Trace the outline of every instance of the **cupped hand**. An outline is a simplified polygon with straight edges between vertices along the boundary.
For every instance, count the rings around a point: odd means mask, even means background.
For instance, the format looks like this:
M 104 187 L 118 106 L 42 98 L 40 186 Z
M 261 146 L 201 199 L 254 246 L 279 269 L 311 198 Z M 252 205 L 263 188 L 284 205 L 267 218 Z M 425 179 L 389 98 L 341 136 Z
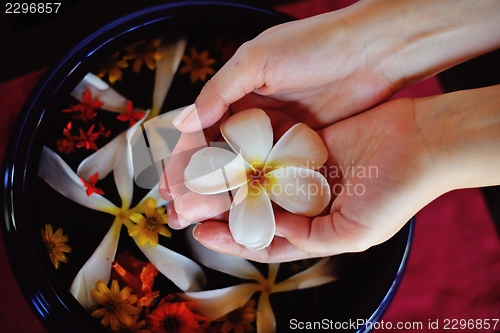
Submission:
M 226 213 L 198 224 L 193 233 L 200 243 L 217 251 L 264 262 L 280 262 L 363 250 L 389 239 L 421 208 L 445 190 L 436 180 L 441 169 L 431 156 L 414 113 L 412 100 L 405 99 L 388 102 L 361 114 L 339 122 L 319 131 L 321 137 L 330 153 L 326 165 L 320 169 L 330 183 L 334 201 L 325 215 L 312 218 L 293 214 L 275 207 L 277 234 L 269 247 L 258 251 L 248 249 L 235 243 L 229 230 Z M 189 193 L 179 197 L 176 206 L 177 213 L 194 221 L 201 221 L 210 217 L 216 207 L 223 211 L 230 207 L 219 197 Z
M 318 129 L 370 108 L 387 99 L 400 88 L 386 77 L 375 54 L 373 30 L 358 26 L 363 20 L 363 14 L 352 15 L 358 5 L 354 5 L 350 8 L 276 26 L 265 31 L 254 39 L 242 45 L 235 54 L 207 83 L 201 92 L 194 105 L 186 109 L 173 123 L 183 132 L 199 131 L 200 127 L 207 128 L 219 121 L 230 105 L 253 92 L 254 106 L 268 109 L 269 104 L 282 103 L 297 104 L 289 111 L 297 122 L 308 122 L 312 128 Z

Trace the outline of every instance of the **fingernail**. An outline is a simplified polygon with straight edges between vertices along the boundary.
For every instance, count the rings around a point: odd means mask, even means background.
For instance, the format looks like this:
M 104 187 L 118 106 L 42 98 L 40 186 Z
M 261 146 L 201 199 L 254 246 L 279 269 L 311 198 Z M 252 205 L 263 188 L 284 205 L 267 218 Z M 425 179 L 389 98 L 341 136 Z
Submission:
M 199 241 L 197 237 L 197 233 L 196 231 L 198 228 L 200 224 L 196 224 L 193 229 L 192 232 L 193 238 L 198 241 Z
M 185 108 L 174 118 L 172 122 L 175 127 L 177 128 L 183 124 L 192 114 L 196 112 L 196 108 L 195 104 L 191 104 Z

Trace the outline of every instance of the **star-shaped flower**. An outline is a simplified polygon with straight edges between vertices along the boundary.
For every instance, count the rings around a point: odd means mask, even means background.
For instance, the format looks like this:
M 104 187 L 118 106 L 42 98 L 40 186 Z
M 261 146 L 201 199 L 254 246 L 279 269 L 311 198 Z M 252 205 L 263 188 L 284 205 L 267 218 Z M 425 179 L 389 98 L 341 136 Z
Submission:
M 127 102 L 126 112 L 122 113 L 117 116 L 117 119 L 123 122 L 129 122 L 129 127 L 131 127 L 138 121 L 142 119 L 145 115 L 144 113 L 139 111 L 135 111 L 135 110 L 131 101 Z
M 267 247 L 273 239 L 276 226 L 271 201 L 296 215 L 315 216 L 321 213 L 329 203 L 331 197 L 329 185 L 325 177 L 315 170 L 323 165 L 328 157 L 328 153 L 319 135 L 313 130 L 303 123 L 296 124 L 285 133 L 273 148 L 273 132 L 270 119 L 264 111 L 259 109 L 251 109 L 235 114 L 220 126 L 222 135 L 236 153 L 217 147 L 206 147 L 193 154 L 184 174 L 186 186 L 194 192 L 201 194 L 215 194 L 237 189 L 229 214 L 229 227 L 236 242 L 252 249 L 261 249 Z
M 82 103 L 75 105 L 69 107 L 71 108 L 62 110 L 62 112 L 67 113 L 78 113 L 77 118 L 85 122 L 94 119 L 96 115 L 96 109 L 100 108 L 105 104 L 97 99 L 92 99 L 92 94 L 90 90 L 86 90 L 84 94 Z
M 104 191 L 99 188 L 95 186 L 99 178 L 97 172 L 91 176 L 88 181 L 86 180 L 82 177 L 80 177 L 80 179 L 82 183 L 85 187 L 87 196 L 89 196 L 94 193 L 102 195 L 104 194 Z

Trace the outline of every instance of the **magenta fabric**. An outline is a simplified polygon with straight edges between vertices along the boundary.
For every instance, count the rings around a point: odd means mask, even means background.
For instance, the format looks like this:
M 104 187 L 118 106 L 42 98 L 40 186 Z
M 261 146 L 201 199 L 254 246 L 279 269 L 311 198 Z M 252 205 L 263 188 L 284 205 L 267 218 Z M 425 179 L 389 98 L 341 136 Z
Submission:
M 414 240 L 407 268 L 400 287 L 386 314 L 382 318 L 384 322 L 390 324 L 421 322 L 424 328 L 403 330 L 421 332 L 431 331 L 428 327 L 429 321 L 435 323 L 438 319 L 439 329 L 431 332 L 443 331 L 445 320 L 458 319 L 483 319 L 500 318 L 500 242 L 482 196 L 478 188 L 451 192 L 440 197 L 421 210 L 417 215 Z M 10 333 L 22 333 L 26 332 L 41 333 L 46 332 L 38 321 L 20 292 L 8 263 L 4 247 L 0 245 L 0 295 L 0 331 Z M 41 70 L 0 85 L 0 111 L 3 120 L 0 124 L 0 163 L 3 156 L 12 125 L 25 99 L 44 71 Z M 311 0 L 278 7 L 282 12 L 301 18 L 337 9 L 349 4 L 353 1 Z M 420 97 L 440 94 L 442 90 L 436 77 L 432 77 L 399 93 L 396 97 Z M 493 331 L 484 329 L 471 331 Z M 500 330 L 500 323 L 496 329 Z

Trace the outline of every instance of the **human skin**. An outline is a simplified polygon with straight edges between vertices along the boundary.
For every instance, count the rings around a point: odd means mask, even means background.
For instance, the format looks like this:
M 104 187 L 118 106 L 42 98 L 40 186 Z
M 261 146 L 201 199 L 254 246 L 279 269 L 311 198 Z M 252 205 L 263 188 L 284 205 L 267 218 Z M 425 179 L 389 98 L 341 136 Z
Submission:
M 173 190 L 165 183 L 160 190 L 163 196 L 176 202 L 169 207 L 169 223 L 175 228 L 183 228 L 192 221 L 203 221 L 194 231 L 195 237 L 204 245 L 218 251 L 264 262 L 285 261 L 363 250 L 386 240 L 398 231 L 411 216 L 436 197 L 455 188 L 500 184 L 495 169 L 500 159 L 492 147 L 498 144 L 499 87 L 461 92 L 422 99 L 409 99 L 384 102 L 395 92 L 430 75 L 500 46 L 500 1 L 414 1 L 366 0 L 342 10 L 272 28 L 241 47 L 232 59 L 207 83 L 194 105 L 181 114 L 173 123 L 185 133 L 208 127 L 207 137 L 213 139 L 217 134 L 217 121 L 246 107 L 260 107 L 269 112 L 275 123 L 287 128 L 289 122 L 304 122 L 319 132 L 330 153 L 326 168 L 343 167 L 377 167 L 377 177 L 329 179 L 331 185 L 362 185 L 365 192 L 360 196 L 343 194 L 335 198 L 328 214 L 313 219 L 276 210 L 277 236 L 269 248 L 253 252 L 236 244 L 230 235 L 225 215 L 221 213 L 227 205 L 218 198 L 198 197 L 192 200 L 196 194 Z M 183 165 L 169 160 L 166 168 L 182 174 Z M 178 148 L 187 147 L 188 140 L 181 139 Z M 284 130 L 275 128 L 278 137 Z

